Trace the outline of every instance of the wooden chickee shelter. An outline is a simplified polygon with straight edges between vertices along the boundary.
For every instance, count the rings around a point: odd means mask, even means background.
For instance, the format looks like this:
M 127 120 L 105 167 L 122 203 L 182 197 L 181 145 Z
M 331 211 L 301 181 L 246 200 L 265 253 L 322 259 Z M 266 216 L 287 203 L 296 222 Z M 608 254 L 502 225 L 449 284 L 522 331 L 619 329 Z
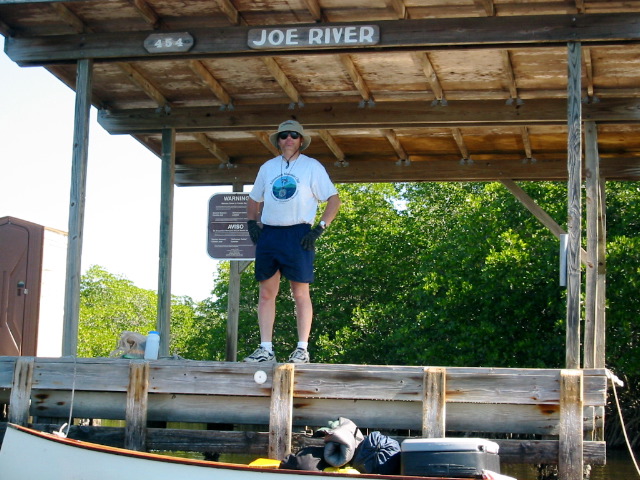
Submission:
M 349 401 L 369 402 L 369 410 L 361 407 L 346 411 L 367 428 L 385 428 L 387 416 L 418 415 L 398 423 L 397 428 L 421 428 L 424 436 L 444 435 L 445 430 L 477 431 L 477 421 L 460 404 L 503 405 L 501 412 L 491 407 L 494 432 L 557 435 L 557 440 L 503 442 L 507 458 L 559 463 L 562 479 L 581 479 L 583 463 L 604 463 L 605 447 L 602 441 L 607 374 L 605 369 L 605 180 L 640 180 L 640 1 L 569 0 L 0 0 L 0 30 L 8 57 L 22 66 L 43 66 L 77 92 L 64 323 L 63 355 L 75 356 L 88 138 L 88 115 L 91 104 L 99 110 L 99 122 L 110 134 L 130 134 L 161 158 L 162 165 L 158 328 L 164 333 L 161 354 L 168 354 L 173 185 L 232 185 L 235 192 L 252 183 L 262 161 L 277 153 L 267 139 L 282 120 L 294 117 L 313 138 L 308 154 L 324 164 L 334 182 L 501 181 L 555 236 L 567 238 L 567 345 L 565 370 L 428 369 L 423 367 L 274 366 L 274 381 L 261 386 L 237 382 L 234 392 L 239 406 L 263 396 L 270 385 L 275 393 L 265 415 L 243 420 L 240 407 L 231 414 L 224 400 L 218 410 L 237 423 L 269 422 L 269 452 L 278 456 L 291 449 L 291 425 L 314 425 L 318 410 L 310 414 L 294 398 L 309 398 L 314 407 L 323 402 L 324 412 L 337 413 Z M 15 421 L 26 423 L 30 395 L 75 387 L 129 397 L 140 393 L 121 370 L 112 386 L 94 385 L 98 361 L 58 361 L 59 370 L 50 367 L 57 362 L 0 358 L 0 389 L 11 390 L 10 410 Z M 230 395 L 210 388 L 205 392 L 166 379 L 180 364 L 131 364 L 129 379 L 144 378 L 144 406 L 122 408 L 128 419 L 129 446 L 144 446 L 147 397 L 176 394 L 178 399 Z M 516 184 L 520 181 L 567 181 L 568 207 L 565 231 Z M 355 378 L 379 383 L 375 390 L 364 386 L 348 401 L 328 386 Z M 211 363 L 208 373 L 236 378 L 256 366 Z M 586 180 L 587 250 L 581 249 L 581 188 Z M 148 418 L 179 420 L 165 405 L 149 402 Z M 401 401 L 382 413 L 374 401 L 404 400 L 424 405 L 412 414 Z M 73 387 L 43 374 L 86 372 Z M 38 397 L 47 417 L 64 416 L 54 402 Z M 231 307 L 228 360 L 236 360 Z M 580 304 L 583 267 L 586 271 L 586 301 L 583 313 Z M 397 375 L 407 375 L 411 396 L 395 383 Z M 237 287 L 241 266 L 232 263 L 232 286 Z M 181 367 L 195 377 L 192 369 L 207 371 L 204 362 Z M 392 393 L 373 399 L 384 383 Z M 541 395 L 522 394 L 521 388 L 538 388 Z M 581 319 L 584 319 L 584 351 L 580 351 Z M 224 415 L 204 414 L 208 421 L 222 420 Z

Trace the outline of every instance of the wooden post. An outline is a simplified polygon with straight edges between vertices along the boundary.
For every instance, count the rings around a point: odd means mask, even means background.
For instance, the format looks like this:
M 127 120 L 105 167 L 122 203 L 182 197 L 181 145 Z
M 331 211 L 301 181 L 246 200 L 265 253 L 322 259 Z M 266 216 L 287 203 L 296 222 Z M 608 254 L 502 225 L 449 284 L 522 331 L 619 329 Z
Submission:
M 605 180 L 601 179 L 598 186 L 599 191 L 598 214 L 598 243 L 597 290 L 595 320 L 595 362 L 594 366 L 597 368 L 605 368 L 606 322 L 606 241 L 607 234 L 606 225 L 606 199 Z
M 439 367 L 425 367 L 423 377 L 423 397 L 422 436 L 426 438 L 440 438 L 445 437 L 446 419 L 446 369 Z
M 567 273 L 567 304 L 566 327 L 566 368 L 580 368 L 580 297 L 581 275 L 580 253 L 581 249 L 581 180 L 582 158 L 581 111 L 581 46 L 579 42 L 569 42 L 568 47 L 568 141 L 568 210 L 567 229 L 569 237 L 568 244 Z
M 72 166 L 69 211 L 66 271 L 62 342 L 62 356 L 75 356 L 77 352 L 79 312 L 79 300 L 84 219 L 88 154 L 89 118 L 91 103 L 92 79 L 92 71 L 93 61 L 89 59 L 78 60 L 76 79 L 76 94 L 74 120 L 74 135 L 72 155 Z
M 230 274 L 228 290 L 227 328 L 226 351 L 225 361 L 235 362 L 237 359 L 238 326 L 239 320 L 240 284 L 242 268 L 241 261 L 235 260 L 230 260 Z M 243 185 L 240 183 L 233 183 L 233 192 L 243 192 Z
M 18 357 L 15 364 L 10 398 L 9 409 L 8 422 L 24 426 L 28 425 L 31 392 L 34 366 L 34 357 Z
M 294 378 L 294 364 L 283 364 L 278 366 L 274 370 L 274 375 L 272 387 L 272 393 L 270 409 L 270 420 L 269 443 L 268 454 L 269 458 L 284 460 L 285 456 L 291 453 L 293 402 Z
M 581 370 L 561 370 L 560 375 L 560 417 L 558 471 L 560 480 L 583 480 L 583 374 Z
M 149 362 L 137 362 L 130 364 L 129 377 L 129 383 L 127 391 L 126 408 L 126 421 L 124 447 L 131 450 L 142 451 L 146 451 L 146 433 L 149 377 Z
M 160 333 L 160 339 L 159 356 L 168 356 L 171 331 L 170 325 L 171 309 L 171 274 L 174 192 L 175 170 L 175 130 L 167 128 L 162 130 L 161 179 L 160 236 L 159 249 L 158 294 L 157 329 Z
M 586 272 L 585 330 L 584 341 L 584 368 L 595 368 L 596 322 L 596 316 L 598 292 L 599 240 L 599 221 L 600 183 L 599 160 L 597 146 L 597 128 L 594 122 L 585 122 L 586 195 L 587 221 L 587 254 L 588 258 Z

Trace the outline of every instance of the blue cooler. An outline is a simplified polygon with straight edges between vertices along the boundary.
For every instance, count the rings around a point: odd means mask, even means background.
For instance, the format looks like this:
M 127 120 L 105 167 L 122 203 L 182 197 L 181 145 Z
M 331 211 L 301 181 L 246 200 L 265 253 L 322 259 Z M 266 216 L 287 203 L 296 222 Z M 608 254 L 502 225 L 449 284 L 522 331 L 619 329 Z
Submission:
M 420 438 L 404 440 L 401 445 L 401 471 L 402 475 L 421 476 L 439 476 L 465 478 L 470 478 L 481 476 L 483 470 L 489 470 L 496 473 L 500 473 L 500 464 L 498 452 L 499 447 L 497 443 L 478 438 Z

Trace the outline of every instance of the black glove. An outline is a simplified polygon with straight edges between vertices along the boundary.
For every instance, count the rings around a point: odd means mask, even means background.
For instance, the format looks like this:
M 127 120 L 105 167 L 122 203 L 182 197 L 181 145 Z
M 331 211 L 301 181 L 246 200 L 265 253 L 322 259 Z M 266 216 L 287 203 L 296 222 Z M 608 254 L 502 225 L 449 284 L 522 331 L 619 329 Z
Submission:
M 254 245 L 256 245 L 260 236 L 262 232 L 262 230 L 258 225 L 256 220 L 248 220 L 247 225 L 248 223 L 248 229 L 250 237 Z
M 301 241 L 301 246 L 306 250 L 314 250 L 316 240 L 324 233 L 324 229 L 319 225 L 317 225 L 304 236 Z

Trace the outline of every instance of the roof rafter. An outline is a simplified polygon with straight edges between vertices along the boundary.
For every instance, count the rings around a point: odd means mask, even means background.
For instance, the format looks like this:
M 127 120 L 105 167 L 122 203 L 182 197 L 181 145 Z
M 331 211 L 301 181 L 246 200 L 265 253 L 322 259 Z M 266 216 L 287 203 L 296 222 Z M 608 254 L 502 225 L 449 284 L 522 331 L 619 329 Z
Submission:
M 307 8 L 312 16 L 316 22 L 326 21 L 326 19 L 319 4 L 317 0 L 305 0 L 305 4 L 307 5 Z
M 231 24 L 234 25 L 247 25 L 244 19 L 236 8 L 233 4 L 231 0 L 214 0 L 222 12 L 228 17 Z
M 280 153 L 278 149 L 270 142 L 269 135 L 266 131 L 260 131 L 258 132 L 253 132 L 253 133 L 269 152 L 276 156 Z
M 190 67 L 194 72 L 211 90 L 217 98 L 221 101 L 224 106 L 231 107 L 233 104 L 233 100 L 229 93 L 224 88 L 204 64 L 201 60 L 193 60 L 188 63 Z
M 129 0 L 130 2 L 142 17 L 153 29 L 157 29 L 161 26 L 162 22 L 161 18 L 149 4 L 146 0 Z
M 481 12 L 483 14 L 490 17 L 495 16 L 495 6 L 493 0 L 473 0 L 476 6 Z
M 521 128 L 521 136 L 523 143 L 524 148 L 526 157 L 524 158 L 529 159 L 533 159 L 533 156 L 528 127 L 524 126 L 522 127 Z
M 453 137 L 455 141 L 462 156 L 462 159 L 466 161 L 470 159 L 469 151 L 464 141 L 462 133 L 459 128 L 452 128 L 451 131 Z
M 230 157 L 212 140 L 204 133 L 196 133 L 192 135 L 196 140 L 199 143 L 204 147 L 215 157 L 223 164 L 227 164 L 230 163 Z
M 414 52 L 412 55 L 415 63 L 422 69 L 433 92 L 437 100 L 441 101 L 445 100 L 445 96 L 436 72 L 426 52 Z
M 350 55 L 341 53 L 340 58 L 342 64 L 345 68 L 354 85 L 362 97 L 364 101 L 372 103 L 374 100 L 373 96 L 368 86 L 353 61 Z
M 118 64 L 119 68 L 137 85 L 143 90 L 145 94 L 155 101 L 160 106 L 170 106 L 171 103 L 154 84 L 139 71 L 134 65 L 122 62 Z
M 400 161 L 401 160 L 409 160 L 409 157 L 405 150 L 401 144 L 394 130 L 392 129 L 384 129 L 380 131 L 386 137 L 389 142 L 394 149 Z
M 320 137 L 324 142 L 338 161 L 338 162 L 343 163 L 345 162 L 345 155 L 341 148 L 337 144 L 335 140 L 328 130 L 320 130 L 316 131 Z
M 387 6 L 393 8 L 399 20 L 400 19 L 408 19 L 408 12 L 403 0 L 386 0 Z
M 502 57 L 504 70 L 507 77 L 507 83 L 509 90 L 511 99 L 516 100 L 519 98 L 515 74 L 513 70 L 513 66 L 511 61 L 510 54 L 508 50 L 503 50 L 500 52 Z
M 262 60 L 269 70 L 276 81 L 281 87 L 293 103 L 296 103 L 300 105 L 305 104 L 299 92 L 281 68 L 275 59 L 271 57 L 262 57 Z

